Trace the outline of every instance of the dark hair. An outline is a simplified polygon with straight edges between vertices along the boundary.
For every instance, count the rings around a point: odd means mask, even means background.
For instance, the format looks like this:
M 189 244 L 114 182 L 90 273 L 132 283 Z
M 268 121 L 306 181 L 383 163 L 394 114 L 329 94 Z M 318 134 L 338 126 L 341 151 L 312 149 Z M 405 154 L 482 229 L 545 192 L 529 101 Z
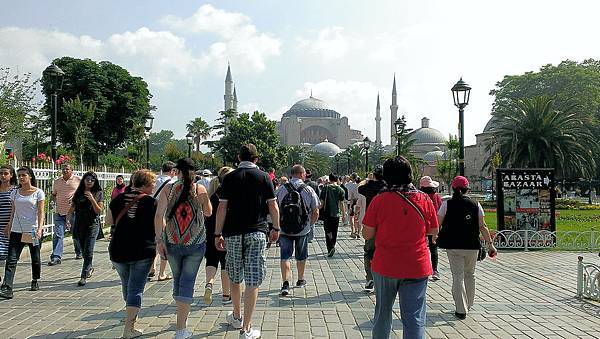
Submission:
M 191 174 L 194 172 L 194 168 L 191 168 L 187 170 L 179 170 L 182 176 L 183 186 L 181 193 L 172 208 L 169 214 L 169 218 L 173 217 L 179 205 L 187 201 L 190 195 L 192 184 L 195 174 Z
M 397 157 L 386 160 L 383 165 L 383 176 L 387 184 L 392 187 L 406 185 L 412 183 L 412 169 L 410 163 L 407 159 L 402 156 L 397 156 Z
M 100 188 L 99 182 L 97 176 L 94 172 L 90 171 L 88 171 L 83 175 L 77 188 L 73 196 L 73 201 L 77 201 L 79 199 L 83 198 L 84 194 L 85 186 L 85 181 L 87 177 L 91 177 L 95 179 L 94 184 L 90 190 L 92 194 L 94 194 L 102 190 L 101 186 Z
M 452 198 L 453 200 L 461 198 L 468 192 L 469 188 L 463 187 L 461 188 L 452 188 L 453 194 L 452 193 Z
M 434 193 L 436 192 L 436 188 L 432 187 L 420 187 L 420 190 L 425 193 L 430 194 Z
M 258 158 L 258 154 L 257 149 L 255 145 L 251 143 L 249 143 L 244 145 L 240 148 L 239 155 L 240 161 L 253 161 L 257 159 Z
M 3 164 L 5 165 L 0 165 L 0 169 L 5 169 L 9 171 L 11 177 L 9 183 L 14 186 L 17 185 L 17 177 L 14 169 L 11 165 L 7 164 Z
M 338 177 L 334 174 L 333 173 L 329 174 L 329 181 L 332 182 L 336 182 L 338 181 Z
M 37 187 L 37 183 L 33 170 L 28 166 L 22 166 L 18 168 L 16 172 L 22 171 L 26 171 L 29 176 L 30 176 L 30 180 L 31 186 Z M 19 186 L 20 187 L 21 187 L 20 183 Z
M 169 172 L 175 167 L 175 163 L 171 161 L 166 161 L 168 162 L 163 163 L 161 169 L 163 173 Z

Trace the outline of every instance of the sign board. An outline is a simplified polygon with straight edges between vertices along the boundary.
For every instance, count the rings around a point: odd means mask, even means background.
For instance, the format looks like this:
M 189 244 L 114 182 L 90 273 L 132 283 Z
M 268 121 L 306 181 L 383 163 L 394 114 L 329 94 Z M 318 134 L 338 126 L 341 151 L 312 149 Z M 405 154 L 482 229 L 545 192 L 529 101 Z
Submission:
M 555 216 L 555 190 L 554 169 L 497 169 L 496 173 L 497 177 L 497 219 L 498 231 L 506 230 L 521 231 L 527 230 L 532 231 L 541 231 L 546 230 L 552 232 L 556 231 Z

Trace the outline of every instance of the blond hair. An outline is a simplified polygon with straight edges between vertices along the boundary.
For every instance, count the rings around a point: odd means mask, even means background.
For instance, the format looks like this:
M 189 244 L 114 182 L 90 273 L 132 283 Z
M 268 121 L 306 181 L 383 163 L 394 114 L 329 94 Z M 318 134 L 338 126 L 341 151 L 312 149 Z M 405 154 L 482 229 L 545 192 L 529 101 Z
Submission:
M 233 168 L 226 166 L 224 166 L 217 171 L 218 175 L 218 176 L 213 178 L 209 183 L 209 185 L 207 191 L 209 197 L 210 197 L 216 192 L 220 185 L 224 177 L 228 174 L 233 171 Z
M 151 171 L 147 169 L 143 169 L 137 171 L 133 173 L 130 180 L 131 180 L 132 187 L 139 188 L 141 188 L 147 186 L 154 185 L 156 181 L 156 174 Z

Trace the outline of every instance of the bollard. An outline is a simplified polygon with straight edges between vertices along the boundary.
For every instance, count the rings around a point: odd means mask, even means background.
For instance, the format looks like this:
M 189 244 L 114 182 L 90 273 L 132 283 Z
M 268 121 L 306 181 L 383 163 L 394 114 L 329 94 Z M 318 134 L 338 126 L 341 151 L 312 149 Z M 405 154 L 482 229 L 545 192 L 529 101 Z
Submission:
M 583 256 L 578 256 L 577 277 L 577 297 L 581 298 L 583 295 Z

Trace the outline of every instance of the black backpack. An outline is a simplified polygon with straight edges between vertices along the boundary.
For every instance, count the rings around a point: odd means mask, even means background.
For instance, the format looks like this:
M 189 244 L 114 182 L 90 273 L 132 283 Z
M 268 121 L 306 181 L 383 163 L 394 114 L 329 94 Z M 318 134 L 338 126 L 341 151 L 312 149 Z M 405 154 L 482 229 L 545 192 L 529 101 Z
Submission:
M 284 186 L 288 193 L 284 197 L 280 206 L 280 225 L 284 233 L 292 235 L 300 233 L 306 225 L 309 214 L 305 203 L 300 193 L 308 186 L 302 183 L 297 189 L 290 183 L 286 183 Z

